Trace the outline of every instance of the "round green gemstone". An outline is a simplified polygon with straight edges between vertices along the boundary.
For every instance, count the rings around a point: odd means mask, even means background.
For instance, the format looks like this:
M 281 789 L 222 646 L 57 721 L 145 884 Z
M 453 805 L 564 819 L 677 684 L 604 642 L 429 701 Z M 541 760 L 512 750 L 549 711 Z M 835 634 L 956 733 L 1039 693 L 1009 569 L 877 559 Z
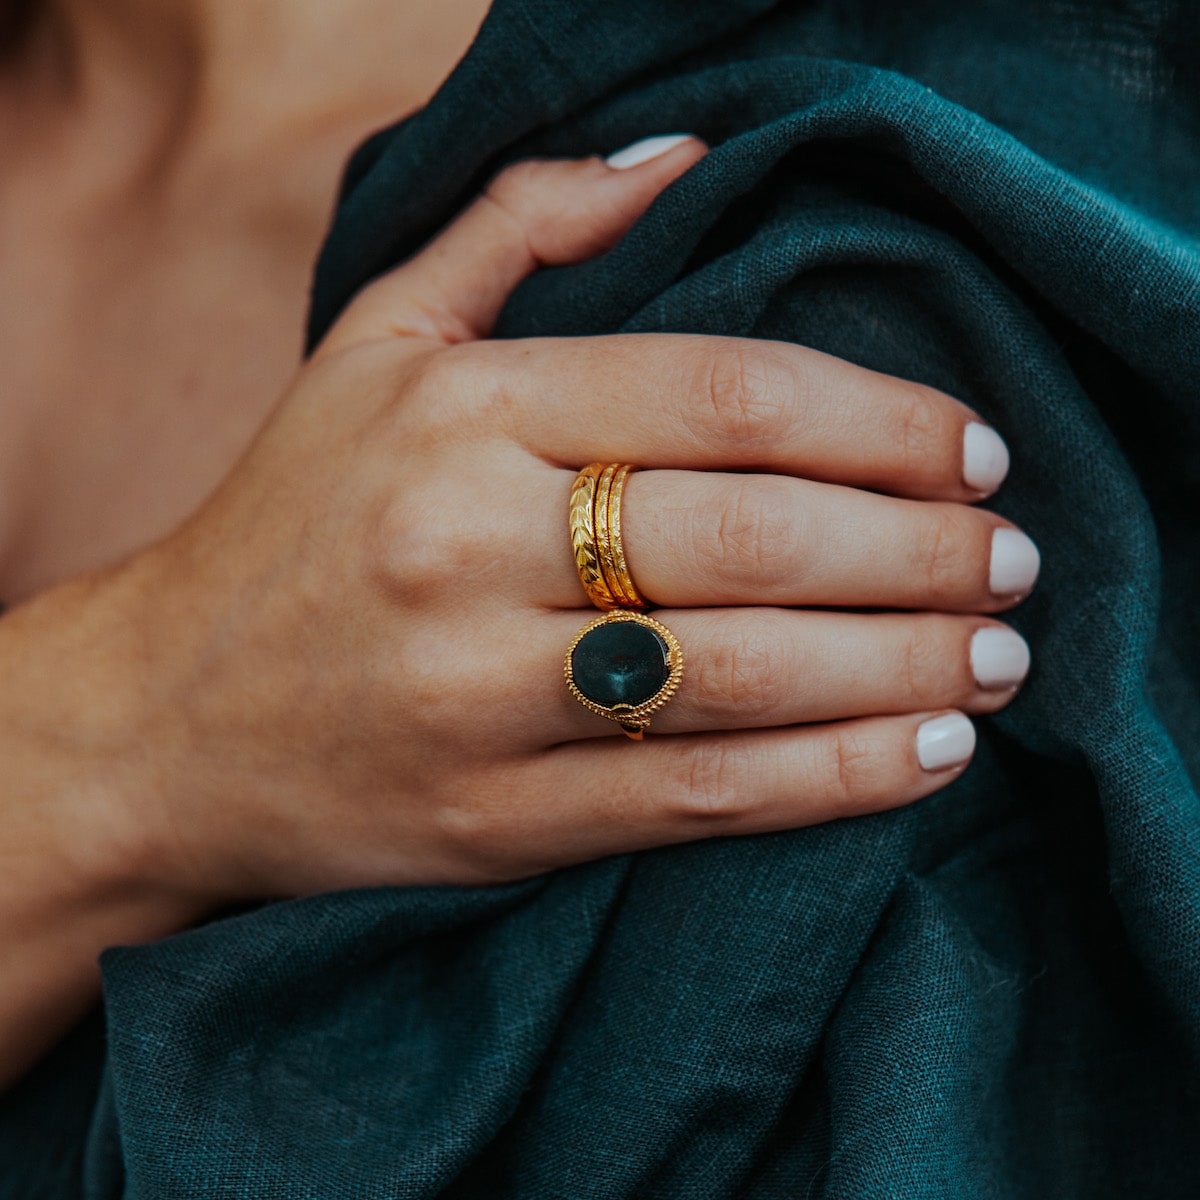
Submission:
M 572 675 L 576 686 L 583 695 L 597 704 L 610 709 L 619 704 L 636 706 L 649 700 L 660 691 L 669 678 L 668 646 L 655 630 L 634 621 L 610 621 L 591 630 L 580 639 L 572 654 Z

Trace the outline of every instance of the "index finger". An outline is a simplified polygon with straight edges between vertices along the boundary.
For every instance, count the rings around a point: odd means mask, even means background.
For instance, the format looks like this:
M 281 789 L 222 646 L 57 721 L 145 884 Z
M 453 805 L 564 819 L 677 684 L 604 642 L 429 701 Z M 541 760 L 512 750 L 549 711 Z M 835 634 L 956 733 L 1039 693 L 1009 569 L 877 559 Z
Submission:
M 1008 471 L 1009 455 L 1002 438 L 968 406 L 934 388 L 864 368 L 825 353 L 781 341 L 684 334 L 631 334 L 576 338 L 538 338 L 470 346 L 484 361 L 485 394 L 505 403 L 509 433 L 533 453 L 557 465 L 577 467 L 592 461 L 625 461 L 641 466 L 780 473 L 867 488 L 910 498 L 974 502 L 994 492 Z

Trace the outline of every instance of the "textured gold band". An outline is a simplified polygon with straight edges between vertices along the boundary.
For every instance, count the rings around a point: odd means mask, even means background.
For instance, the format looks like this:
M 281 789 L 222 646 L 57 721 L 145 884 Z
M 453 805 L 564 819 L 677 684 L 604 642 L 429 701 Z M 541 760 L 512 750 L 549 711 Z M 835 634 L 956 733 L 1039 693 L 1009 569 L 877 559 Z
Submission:
M 579 471 L 572 489 L 569 518 L 572 548 L 578 573 L 589 600 L 599 609 L 643 609 L 649 606 L 635 586 L 628 569 L 621 536 L 621 504 L 627 475 L 634 469 L 631 465 L 593 463 Z
M 600 565 L 595 526 L 594 505 L 597 483 L 602 468 L 600 464 L 593 464 L 580 471 L 574 482 L 570 498 L 569 525 L 573 554 L 579 577 L 589 600 L 597 607 L 608 610 L 618 606 L 609 588 Z
M 608 495 L 606 526 L 611 553 L 611 571 L 608 558 L 601 560 L 611 589 L 626 609 L 644 609 L 649 606 L 636 589 L 628 570 L 621 533 L 621 504 L 626 480 L 633 467 L 627 464 L 615 468 Z

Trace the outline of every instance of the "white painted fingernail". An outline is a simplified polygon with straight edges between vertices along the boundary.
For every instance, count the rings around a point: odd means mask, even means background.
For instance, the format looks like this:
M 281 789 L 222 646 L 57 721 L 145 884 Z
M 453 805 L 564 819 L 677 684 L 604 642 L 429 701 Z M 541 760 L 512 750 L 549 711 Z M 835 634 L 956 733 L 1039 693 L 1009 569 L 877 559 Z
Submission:
M 999 626 L 981 627 L 972 638 L 970 648 L 970 663 L 975 680 L 980 687 L 988 689 L 1010 688 L 1023 681 L 1028 672 L 1031 659 L 1029 647 L 1024 638 L 1011 628 Z
M 990 564 L 989 587 L 992 594 L 1000 597 L 1022 594 L 1030 590 L 1037 578 L 1040 567 L 1040 554 L 1034 542 L 1021 531 L 999 526 L 993 534 Z
M 613 153 L 605 159 L 607 166 L 616 169 L 625 169 L 633 167 L 666 153 L 675 146 L 695 135 L 686 134 L 661 135 L 645 138 Z
M 1007 475 L 1010 465 L 1010 455 L 1002 438 L 990 427 L 977 421 L 965 425 L 963 437 L 963 479 L 968 487 L 989 494 L 997 489 Z
M 975 748 L 976 740 L 975 728 L 967 717 L 959 713 L 953 713 L 925 721 L 917 729 L 917 752 L 920 765 L 927 771 L 935 771 L 963 764 L 969 760 Z

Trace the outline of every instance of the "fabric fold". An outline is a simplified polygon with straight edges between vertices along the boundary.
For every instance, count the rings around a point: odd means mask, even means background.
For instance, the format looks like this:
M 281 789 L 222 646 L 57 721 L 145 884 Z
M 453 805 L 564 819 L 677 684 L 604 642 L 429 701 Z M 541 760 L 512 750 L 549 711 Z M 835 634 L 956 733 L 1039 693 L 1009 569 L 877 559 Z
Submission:
M 786 4 L 498 1 L 470 53 L 427 108 L 377 136 L 355 157 L 315 280 L 310 344 L 362 284 L 417 249 L 504 163 L 523 156 L 606 152 L 649 134 L 691 130 L 714 146 L 605 256 L 531 276 L 510 297 L 496 333 L 507 338 L 659 331 L 766 337 L 803 344 L 959 395 L 999 427 L 1013 452 L 1013 471 L 994 504 L 1040 543 L 1045 568 L 1037 591 L 1011 618 L 1034 648 L 1034 672 L 1016 704 L 980 725 L 978 758 L 955 785 L 908 809 L 791 832 L 662 848 L 495 889 L 375 889 L 270 905 L 149 946 L 106 953 L 106 1083 L 99 1089 L 99 1046 L 82 1032 L 0 1102 L 0 1197 L 168 1197 L 674 1198 L 1180 1198 L 1200 1191 L 1200 803 L 1200 635 L 1190 609 L 1200 578 L 1200 262 L 1196 71 L 1187 65 L 1187 5 L 1131 0 L 1077 3 L 824 0 Z M 27 1129 L 65 1114 L 31 1149 Z M 51 1151 L 75 1165 L 52 1174 Z

